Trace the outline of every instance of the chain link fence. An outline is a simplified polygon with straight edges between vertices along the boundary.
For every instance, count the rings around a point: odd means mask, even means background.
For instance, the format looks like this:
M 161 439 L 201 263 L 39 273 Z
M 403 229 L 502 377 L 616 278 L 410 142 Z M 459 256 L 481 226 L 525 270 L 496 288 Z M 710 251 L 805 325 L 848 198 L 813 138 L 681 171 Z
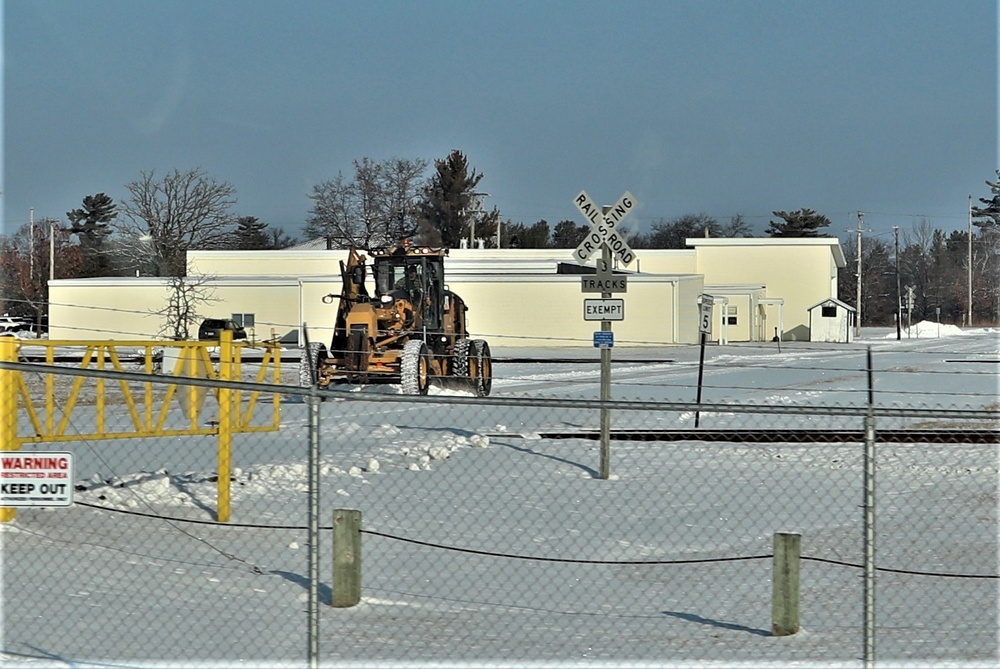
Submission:
M 22 508 L 2 528 L 3 662 L 15 666 L 130 666 L 241 663 L 272 666 L 531 663 L 670 664 L 685 662 L 870 665 L 874 662 L 995 666 L 998 661 L 997 408 L 707 403 L 513 397 L 473 398 L 457 393 L 413 398 L 385 392 L 320 391 L 274 386 L 281 394 L 281 430 L 233 437 L 230 519 L 218 523 L 216 441 L 210 436 L 124 438 L 22 446 L 21 453 L 68 450 L 75 458 L 75 499 L 70 508 Z M 360 600 L 350 607 L 337 602 L 333 532 L 338 508 L 360 512 Z M 801 536 L 794 635 L 775 634 L 775 537 L 779 532 Z M 54 376 L 65 384 L 73 372 L 24 363 L 1 363 L 0 370 L 21 374 L 32 384 Z M 598 430 L 601 408 L 611 410 L 613 428 L 605 445 Z M 128 375 L 94 371 L 90 375 L 125 381 Z M 215 389 L 221 382 L 202 378 L 188 382 Z M 688 429 L 695 412 L 703 418 L 699 431 Z M 608 458 L 609 477 L 600 478 L 602 456 Z M 21 412 L 18 430 L 31 429 Z

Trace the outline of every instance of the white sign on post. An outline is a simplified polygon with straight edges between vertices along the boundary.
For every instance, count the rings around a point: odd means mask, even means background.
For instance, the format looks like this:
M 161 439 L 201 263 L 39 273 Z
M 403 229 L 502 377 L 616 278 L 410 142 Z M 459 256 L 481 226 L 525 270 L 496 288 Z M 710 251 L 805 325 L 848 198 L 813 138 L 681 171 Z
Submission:
M 594 335 L 594 346 L 601 349 L 601 401 L 610 400 L 610 348 L 614 345 L 610 321 L 624 321 L 624 299 L 606 297 L 614 292 L 625 292 L 628 283 L 624 278 L 617 284 L 609 260 L 612 254 L 627 266 L 635 259 L 634 253 L 616 227 L 636 204 L 632 195 L 627 190 L 615 205 L 605 213 L 589 196 L 585 191 L 581 191 L 573 202 L 591 225 L 592 229 L 573 253 L 575 261 L 583 265 L 597 249 L 601 248 L 601 256 L 598 261 L 596 276 L 589 280 L 584 276 L 582 283 L 583 292 L 601 292 L 604 296 L 600 299 L 584 299 L 584 320 L 589 321 L 602 321 L 602 330 Z M 606 406 L 601 407 L 601 458 L 599 475 L 602 480 L 610 477 L 610 411 Z
M 635 205 L 635 201 L 630 192 L 626 191 L 606 215 L 584 190 L 573 200 L 578 209 L 591 224 L 592 230 L 574 251 L 574 258 L 581 264 L 587 261 L 593 253 L 603 245 L 607 245 L 613 254 L 626 266 L 635 259 L 635 254 L 617 228 L 618 224 L 625 218 Z
M 700 320 L 700 333 L 703 333 L 707 335 L 711 333 L 712 320 L 712 316 L 714 301 L 712 297 L 708 295 L 702 295 L 700 311 L 701 315 Z
M 624 300 L 620 298 L 605 298 L 601 299 L 584 299 L 584 320 L 589 321 L 619 321 L 624 320 Z
M 73 454 L 69 452 L 5 452 L 0 458 L 0 507 L 54 507 L 71 506 L 73 498 Z
M 589 293 L 618 293 L 627 292 L 627 276 L 613 276 L 605 278 L 600 275 L 595 276 L 583 276 L 581 279 L 581 286 L 582 292 Z

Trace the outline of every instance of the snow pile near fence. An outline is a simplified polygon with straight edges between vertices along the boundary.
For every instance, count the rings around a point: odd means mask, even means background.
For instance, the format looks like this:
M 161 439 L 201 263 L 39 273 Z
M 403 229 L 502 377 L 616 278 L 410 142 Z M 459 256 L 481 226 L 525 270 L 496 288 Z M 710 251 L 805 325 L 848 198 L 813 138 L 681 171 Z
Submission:
M 342 486 L 358 483 L 367 483 L 372 476 L 393 471 L 425 472 L 432 469 L 434 464 L 447 460 L 458 450 L 489 448 L 489 435 L 472 433 L 465 435 L 422 434 L 415 439 L 404 439 L 402 429 L 391 425 L 382 425 L 367 429 L 368 441 L 383 441 L 394 445 L 363 453 L 321 457 L 320 474 L 326 482 Z M 218 492 L 218 477 L 214 471 L 172 472 L 160 469 L 107 476 L 97 473 L 75 484 L 76 501 L 122 509 L 136 509 L 160 507 L 184 507 L 215 508 Z M 301 494 L 308 491 L 309 464 L 303 460 L 274 462 L 255 465 L 248 468 L 234 467 L 231 473 L 231 492 L 234 503 L 246 498 L 269 497 L 273 500 L 286 502 L 300 499 Z M 342 423 L 334 429 L 341 434 L 352 434 L 364 429 L 356 423 Z M 341 486 L 337 493 L 348 495 Z

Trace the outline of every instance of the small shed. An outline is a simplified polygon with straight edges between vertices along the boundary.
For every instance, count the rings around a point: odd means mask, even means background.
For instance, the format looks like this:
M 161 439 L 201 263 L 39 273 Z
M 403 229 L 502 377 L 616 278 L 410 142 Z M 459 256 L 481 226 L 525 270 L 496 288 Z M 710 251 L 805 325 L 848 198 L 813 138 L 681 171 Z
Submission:
M 854 338 L 854 330 L 856 309 L 849 305 L 835 298 L 828 298 L 809 308 L 810 341 L 817 342 L 852 342 Z

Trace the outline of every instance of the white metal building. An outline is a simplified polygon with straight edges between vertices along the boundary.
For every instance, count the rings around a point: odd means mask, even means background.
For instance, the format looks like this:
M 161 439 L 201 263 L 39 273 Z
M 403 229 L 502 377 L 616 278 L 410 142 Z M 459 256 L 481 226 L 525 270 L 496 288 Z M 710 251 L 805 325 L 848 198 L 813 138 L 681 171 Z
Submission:
M 770 239 L 694 238 L 684 250 L 638 250 L 631 266 L 616 269 L 627 274 L 627 292 L 614 295 L 625 300 L 625 320 L 612 323 L 616 345 L 649 346 L 698 343 L 698 296 L 704 292 L 714 296 L 713 341 L 768 341 L 778 335 L 785 340 L 810 340 L 810 306 L 836 297 L 837 271 L 846 264 L 836 238 Z M 452 249 L 445 263 L 447 285 L 469 305 L 468 320 L 473 336 L 489 340 L 493 346 L 593 346 L 593 334 L 601 324 L 583 319 L 583 300 L 596 295 L 581 292 L 581 275 L 559 273 L 560 264 L 572 263 L 572 249 Z M 302 324 L 307 324 L 311 341 L 328 341 L 334 324 L 336 304 L 323 304 L 323 296 L 340 291 L 339 261 L 346 259 L 346 250 L 290 249 L 271 251 L 193 251 L 188 253 L 188 275 L 202 277 L 211 297 L 199 308 L 203 317 L 232 317 L 249 328 L 255 339 L 277 337 L 294 344 L 303 341 Z M 54 339 L 151 339 L 164 332 L 162 314 L 170 289 L 167 280 L 153 277 L 58 280 L 50 282 L 50 336 Z

